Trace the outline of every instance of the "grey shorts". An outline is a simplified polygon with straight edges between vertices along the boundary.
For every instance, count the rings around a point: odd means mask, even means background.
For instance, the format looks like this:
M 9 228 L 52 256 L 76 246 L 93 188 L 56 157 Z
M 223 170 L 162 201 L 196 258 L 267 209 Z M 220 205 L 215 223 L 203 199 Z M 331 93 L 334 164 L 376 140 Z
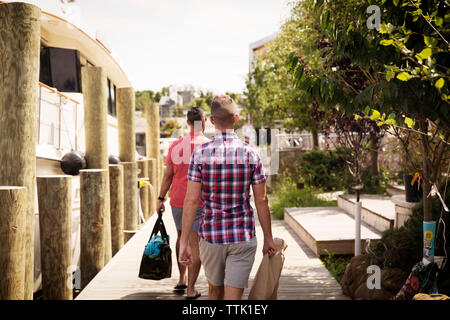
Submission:
M 174 219 L 177 230 L 181 230 L 182 228 L 182 220 L 183 208 L 171 206 L 172 210 L 172 214 Z M 202 208 L 198 208 L 196 212 L 196 217 L 192 228 L 192 232 L 198 232 L 199 228 L 199 221 L 202 214 Z
M 253 237 L 251 240 L 244 242 L 233 244 L 212 244 L 200 238 L 199 246 L 200 254 L 200 258 L 205 271 L 205 274 L 208 280 L 212 285 L 217 286 L 227 285 L 236 288 L 248 288 L 248 279 L 254 262 L 257 245 L 256 237 Z

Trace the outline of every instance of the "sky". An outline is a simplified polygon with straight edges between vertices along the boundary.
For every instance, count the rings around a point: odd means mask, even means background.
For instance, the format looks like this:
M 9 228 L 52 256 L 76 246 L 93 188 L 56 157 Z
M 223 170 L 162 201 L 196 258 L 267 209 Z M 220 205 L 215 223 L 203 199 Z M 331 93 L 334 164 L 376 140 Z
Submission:
M 227 91 L 240 93 L 244 90 L 249 61 L 249 44 L 276 32 L 287 17 L 289 12 L 288 0 L 76 0 L 70 6 L 70 20 L 93 36 L 98 31 L 102 39 L 106 41 L 136 90 L 160 90 L 163 86 L 174 85 L 192 85 L 197 89 L 210 90 L 217 94 Z M 30 0 L 25 2 L 33 3 L 45 10 L 63 17 L 60 0 Z

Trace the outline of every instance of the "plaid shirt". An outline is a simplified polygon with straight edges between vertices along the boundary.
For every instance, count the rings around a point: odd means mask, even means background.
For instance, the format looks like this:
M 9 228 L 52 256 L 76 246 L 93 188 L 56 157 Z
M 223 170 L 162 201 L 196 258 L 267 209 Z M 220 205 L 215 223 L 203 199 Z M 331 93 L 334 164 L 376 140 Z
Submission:
M 256 150 L 248 144 L 239 139 L 234 132 L 223 133 L 218 132 L 211 141 L 204 144 L 196 149 L 192 155 L 187 179 L 202 184 L 201 197 L 204 204 L 199 230 L 199 236 L 210 243 L 221 244 L 229 244 L 247 241 L 255 237 L 255 225 L 253 209 L 250 204 L 250 185 L 264 183 L 267 178 L 265 174 L 261 159 Z

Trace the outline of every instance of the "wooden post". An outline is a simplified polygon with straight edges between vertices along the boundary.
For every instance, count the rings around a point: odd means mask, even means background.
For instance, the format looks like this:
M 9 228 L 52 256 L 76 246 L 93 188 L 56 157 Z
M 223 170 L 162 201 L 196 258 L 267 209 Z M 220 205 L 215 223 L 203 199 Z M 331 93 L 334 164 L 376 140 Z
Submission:
M 90 169 L 86 170 L 80 170 L 80 229 L 81 246 L 80 257 L 81 281 L 81 286 L 83 289 L 104 266 L 104 222 L 105 214 L 109 206 L 109 202 L 108 195 L 109 189 L 107 185 L 108 179 L 108 174 L 107 170 L 101 169 Z
M 28 210 L 28 203 L 27 188 L 23 187 L 0 187 L 0 283 L 0 300 L 24 300 L 25 274 L 25 254 L 26 232 L 26 218 Z
M 156 189 L 156 194 L 158 194 L 160 189 L 160 130 L 159 103 L 151 103 L 146 106 L 146 146 L 147 158 L 156 160 L 155 168 L 157 173 L 155 178 L 157 179 L 151 182 Z
M 48 300 L 73 300 L 73 295 L 72 289 L 67 285 L 72 279 L 72 274 L 68 272 L 72 262 L 72 242 L 71 238 L 72 228 L 72 176 L 55 176 L 47 176 L 37 177 L 37 186 L 39 209 L 40 247 L 41 255 L 42 285 L 43 299 Z
M 155 167 L 155 159 L 146 159 L 148 170 L 148 175 L 150 184 L 149 191 L 149 200 L 148 198 L 149 204 L 148 206 L 149 210 L 149 217 L 151 217 L 156 211 L 156 205 L 157 195 L 155 189 L 156 169 L 155 171 L 154 165 Z
M 134 162 L 136 158 L 135 113 L 135 94 L 132 87 L 117 88 L 117 115 L 118 125 L 119 147 L 119 158 L 124 162 Z
M 137 174 L 137 166 L 136 162 L 122 162 L 119 164 L 123 165 L 124 171 L 124 242 L 126 243 L 134 234 L 137 229 L 138 221 L 138 203 Z
M 25 269 L 25 280 L 24 299 L 33 300 L 34 282 L 34 246 L 35 182 L 37 127 L 38 86 L 40 53 L 40 9 L 36 6 L 19 2 L 0 4 L 0 122 L 0 185 L 11 186 L 23 186 L 27 188 L 28 206 L 26 218 Z
M 164 162 L 164 158 L 162 155 L 160 158 L 160 184 L 159 188 L 161 188 L 162 183 L 164 174 L 165 167 Z M 159 193 L 159 190 L 158 191 Z
M 103 169 L 108 170 L 109 163 L 108 158 L 107 115 L 107 80 L 103 68 L 99 67 L 89 67 L 82 67 L 82 83 L 83 89 L 84 111 L 85 140 L 86 158 L 88 169 Z M 107 207 L 105 211 L 104 232 L 105 232 L 104 239 L 104 260 L 105 264 L 112 258 L 111 241 L 111 232 L 109 191 L 108 189 L 107 196 Z M 107 175 L 107 188 L 109 188 L 109 175 Z
M 109 165 L 110 198 L 111 227 L 112 249 L 112 254 L 113 256 L 123 247 L 124 243 L 124 235 L 123 231 L 124 219 L 124 185 L 123 166 L 119 164 L 120 165 Z
M 149 210 L 149 219 L 156 211 L 156 201 L 157 197 L 155 193 L 154 187 L 150 184 L 149 187 L 149 206 L 148 204 Z
M 149 218 L 149 188 L 147 187 L 142 187 L 144 188 L 140 188 L 140 201 L 145 221 Z M 138 160 L 137 163 L 138 168 L 140 171 L 138 175 L 138 178 L 149 178 L 148 171 L 148 161 L 146 160 Z
M 160 191 L 157 186 L 158 182 L 158 171 L 157 166 L 156 159 L 148 159 L 149 176 L 151 185 L 152 185 L 154 194 L 155 194 L 154 203 L 155 209 L 156 211 L 156 203 L 159 192 Z

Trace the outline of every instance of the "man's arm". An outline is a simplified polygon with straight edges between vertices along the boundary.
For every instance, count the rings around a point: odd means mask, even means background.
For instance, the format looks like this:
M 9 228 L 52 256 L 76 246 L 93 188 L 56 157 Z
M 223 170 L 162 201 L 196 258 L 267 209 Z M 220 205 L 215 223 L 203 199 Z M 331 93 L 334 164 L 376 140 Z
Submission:
M 268 204 L 268 200 L 266 192 L 266 182 L 261 183 L 252 185 L 253 192 L 255 200 L 255 204 L 257 211 L 261 227 L 264 235 L 264 239 L 263 254 L 268 252 L 270 257 L 276 253 L 276 249 L 273 240 L 271 226 L 271 219 L 270 212 Z
M 188 242 L 190 232 L 194 223 L 196 215 L 196 211 L 198 207 L 201 190 L 201 183 L 188 180 L 187 186 L 187 190 L 185 198 L 183 207 L 182 228 L 181 236 L 180 241 L 179 261 L 184 265 L 189 265 L 192 261 L 192 256 L 191 249 Z
M 172 183 L 173 175 L 174 175 L 173 166 L 169 164 L 166 164 L 166 167 L 161 185 L 161 188 L 158 196 L 164 199 Z M 164 212 L 165 210 L 164 202 L 158 199 L 157 204 L 157 210 L 158 212 L 161 208 Z

